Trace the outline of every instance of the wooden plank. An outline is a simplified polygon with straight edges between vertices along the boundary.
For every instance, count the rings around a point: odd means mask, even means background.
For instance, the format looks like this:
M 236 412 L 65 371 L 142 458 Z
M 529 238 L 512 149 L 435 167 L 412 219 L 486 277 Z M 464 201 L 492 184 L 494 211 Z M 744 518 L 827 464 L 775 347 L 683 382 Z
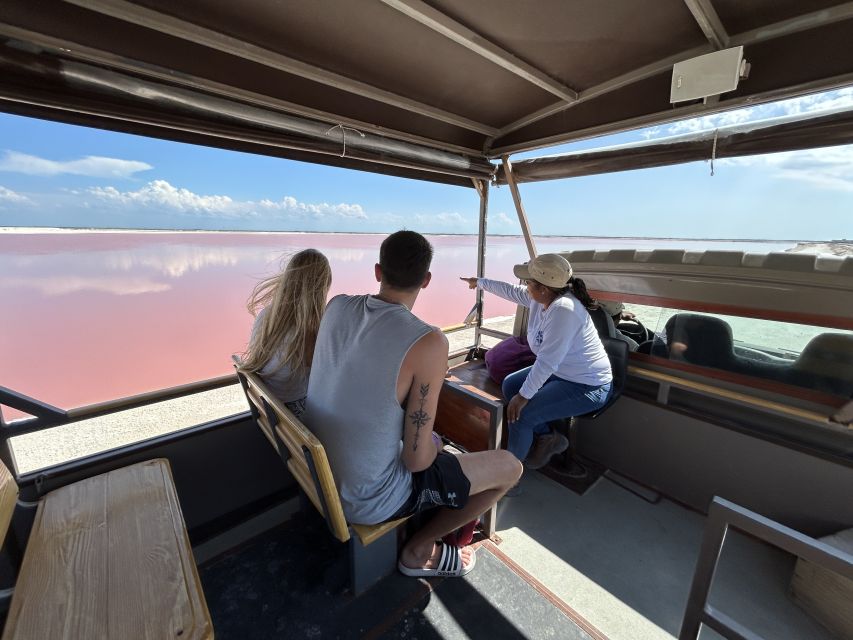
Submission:
M 251 377 L 247 377 L 247 383 L 246 394 L 247 398 L 257 410 L 258 417 L 256 421 L 260 429 L 276 450 L 278 452 L 278 447 L 272 425 L 270 424 L 263 401 L 264 393 L 257 385 L 258 380 L 252 373 Z
M 790 592 L 793 599 L 798 605 L 827 628 L 839 638 L 853 638 L 853 581 L 840 575 L 799 557 L 790 586 Z M 853 556 L 853 529 L 847 529 L 836 534 L 819 539 Z
M 303 458 L 304 455 L 301 448 L 302 443 L 299 439 L 294 431 L 281 424 L 276 427 L 276 432 L 278 436 L 284 444 L 292 457 Z
M 48 494 L 40 503 L 2 638 L 50 638 L 54 640 L 85 638 L 180 638 L 184 640 L 213 638 L 213 630 L 167 461 L 162 459 L 139 463 L 69 485 Z
M 497 405 L 503 405 L 503 399 L 500 385 L 496 383 L 489 377 L 484 360 L 471 360 L 460 364 L 449 370 L 449 374 L 445 379 L 446 385 L 462 389 L 490 403 Z
M 440 395 L 435 417 L 435 431 L 470 452 L 489 450 L 490 435 L 493 427 L 493 414 L 487 409 L 476 404 L 470 396 L 445 390 Z
M 257 419 L 258 425 L 262 432 L 276 450 L 278 451 L 278 445 L 275 439 L 272 428 L 269 424 L 265 417 L 261 416 Z
M 503 401 L 500 388 L 489 376 L 483 360 L 472 360 L 453 367 L 444 381 L 444 387 L 439 399 L 435 423 L 437 432 L 470 451 L 481 451 L 500 447 L 500 441 L 496 433 L 503 414 Z
M 258 376 L 241 370 L 246 377 L 250 398 L 258 406 L 263 407 L 265 402 L 275 412 L 278 423 L 275 428 L 276 433 L 292 455 L 287 462 L 287 467 L 317 510 L 323 515 L 323 501 L 326 505 L 326 517 L 333 535 L 343 543 L 350 539 L 350 527 L 345 518 L 335 480 L 323 445 L 305 425 L 289 411 L 286 406 L 270 393 Z M 363 544 L 367 545 L 379 538 L 386 532 L 402 523 L 405 519 L 377 525 L 352 525 Z M 319 484 L 319 490 L 313 479 L 305 457 L 305 448 L 311 454 Z M 269 426 L 267 422 L 259 420 L 263 431 Z M 319 497 L 322 492 L 323 500 Z
M 352 524 L 352 528 L 358 536 L 364 546 L 368 545 L 375 541 L 390 531 L 395 529 L 404 523 L 409 518 L 403 518 L 375 525 L 366 525 Z
M 302 464 L 292 458 L 287 461 L 288 469 L 300 485 L 307 496 L 319 513 L 323 514 L 322 504 L 317 491 L 313 483 L 309 472 L 306 465 Z
M 0 461 L 0 540 L 4 539 L 13 515 L 17 501 L 18 493 L 18 488 L 13 475 L 5 465 Z
M 280 421 L 277 431 L 293 454 L 287 465 L 291 470 L 298 468 L 298 474 L 293 473 L 305 491 L 316 491 L 314 480 L 307 465 L 303 448 L 307 448 L 312 458 L 326 506 L 326 516 L 335 537 L 343 541 L 349 539 L 348 526 L 343 511 L 335 481 L 324 449 L 317 439 L 293 416 L 279 416 Z M 322 505 L 317 500 L 314 505 L 323 513 Z
M 336 484 L 324 449 L 319 445 L 311 449 L 316 472 L 321 488 L 326 499 L 328 511 L 327 516 L 335 534 L 338 538 L 348 531 L 348 525 L 343 510 Z

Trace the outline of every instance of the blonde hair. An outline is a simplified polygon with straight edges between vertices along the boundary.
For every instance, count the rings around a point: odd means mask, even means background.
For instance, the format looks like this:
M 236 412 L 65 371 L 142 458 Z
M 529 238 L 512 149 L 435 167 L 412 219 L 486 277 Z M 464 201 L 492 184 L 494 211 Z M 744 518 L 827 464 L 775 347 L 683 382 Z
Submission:
M 317 335 L 331 281 L 331 269 L 327 258 L 320 252 L 314 249 L 306 249 L 295 253 L 279 273 L 258 283 L 255 287 L 247 303 L 248 311 L 256 317 L 260 309 L 267 309 L 254 332 L 243 358 L 243 368 L 253 372 L 261 370 L 277 353 L 280 357 L 280 367 L 289 366 L 293 372 L 305 373 L 310 367 Z

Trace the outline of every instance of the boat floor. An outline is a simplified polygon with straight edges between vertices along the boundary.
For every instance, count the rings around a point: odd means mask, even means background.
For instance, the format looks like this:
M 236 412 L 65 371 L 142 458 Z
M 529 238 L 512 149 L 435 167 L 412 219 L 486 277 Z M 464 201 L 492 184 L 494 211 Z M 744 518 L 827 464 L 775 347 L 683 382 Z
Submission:
M 634 640 L 670 640 L 677 637 L 703 532 L 705 517 L 664 499 L 652 504 L 602 477 L 581 496 L 539 473 L 527 473 L 522 481 L 523 495 L 501 501 L 498 517 L 499 545 L 487 540 L 478 549 L 478 565 L 466 578 L 419 580 L 392 574 L 357 599 L 346 593 L 346 548 L 331 537 L 317 513 L 296 514 L 292 519 L 199 568 L 217 639 L 242 638 L 544 638 Z M 764 638 L 821 640 L 832 636 L 790 601 L 786 594 L 795 558 L 736 532 L 727 537 L 711 596 L 711 603 Z M 719 638 L 711 629 L 702 629 L 701 640 Z

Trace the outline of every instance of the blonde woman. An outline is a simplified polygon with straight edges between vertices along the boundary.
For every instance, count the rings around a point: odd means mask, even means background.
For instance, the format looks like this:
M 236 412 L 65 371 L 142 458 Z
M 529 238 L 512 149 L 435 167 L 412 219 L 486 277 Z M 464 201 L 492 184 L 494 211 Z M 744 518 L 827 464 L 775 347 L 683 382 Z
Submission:
M 327 258 L 316 249 L 306 249 L 294 254 L 280 273 L 261 282 L 255 287 L 246 307 L 255 318 L 250 341 L 243 359 L 243 367 L 249 371 L 257 372 L 273 392 L 298 417 L 304 413 L 304 404 L 316 338 L 331 282 L 331 269 Z

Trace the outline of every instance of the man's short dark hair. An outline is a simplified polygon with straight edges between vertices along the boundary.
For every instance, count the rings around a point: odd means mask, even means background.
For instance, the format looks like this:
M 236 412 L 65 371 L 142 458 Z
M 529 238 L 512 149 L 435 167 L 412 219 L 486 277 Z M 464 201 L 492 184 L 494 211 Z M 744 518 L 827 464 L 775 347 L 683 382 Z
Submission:
M 426 238 L 417 232 L 405 230 L 401 230 L 392 234 L 385 238 L 381 245 L 379 262 L 382 273 L 382 282 L 394 288 L 405 290 L 412 290 L 421 286 L 429 270 L 433 254 L 433 248 Z

